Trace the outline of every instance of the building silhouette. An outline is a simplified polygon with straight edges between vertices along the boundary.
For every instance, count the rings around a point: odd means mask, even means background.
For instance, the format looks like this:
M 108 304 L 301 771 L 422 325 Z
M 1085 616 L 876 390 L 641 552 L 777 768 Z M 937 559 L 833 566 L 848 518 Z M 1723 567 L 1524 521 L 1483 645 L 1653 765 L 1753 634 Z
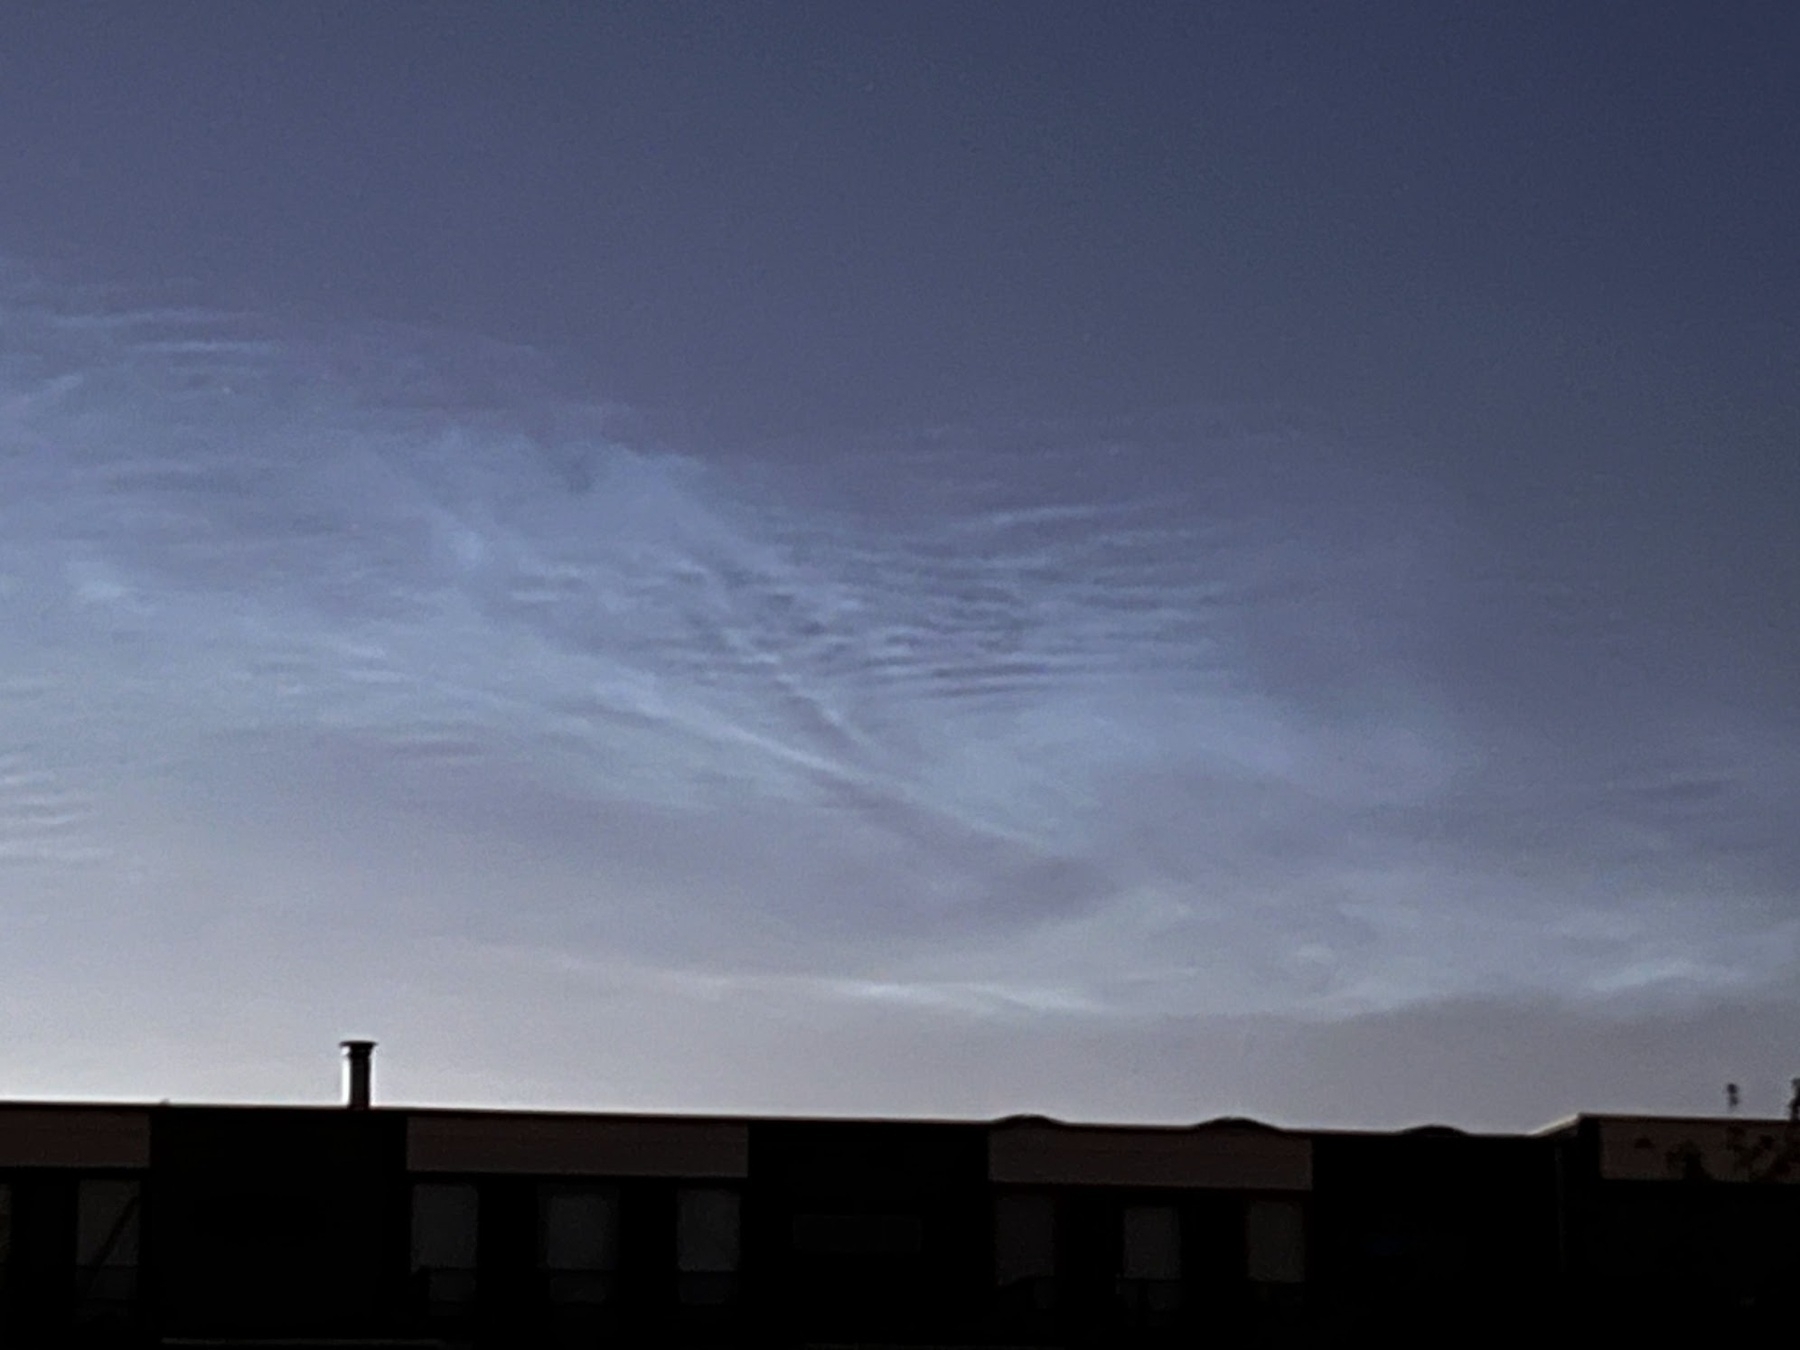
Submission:
M 348 1108 L 0 1103 L 0 1345 L 893 1346 L 1335 1345 L 1378 1336 L 1385 1344 L 1497 1344 L 1574 1335 L 1602 1341 L 1789 1328 L 1800 1309 L 1800 1128 L 1785 1120 L 1583 1116 L 1530 1135 L 1470 1134 L 1440 1126 L 1396 1132 L 1289 1130 L 1233 1118 L 1184 1127 L 1074 1125 L 1031 1116 L 986 1122 L 708 1117 L 387 1108 L 370 1105 L 367 1043 L 353 1043 Z

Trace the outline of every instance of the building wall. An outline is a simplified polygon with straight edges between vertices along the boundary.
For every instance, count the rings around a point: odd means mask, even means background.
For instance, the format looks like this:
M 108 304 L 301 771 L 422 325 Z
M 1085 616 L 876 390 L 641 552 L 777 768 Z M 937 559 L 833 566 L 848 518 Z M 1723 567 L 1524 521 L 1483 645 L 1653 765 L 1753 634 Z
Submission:
M 203 1337 L 266 1331 L 324 1336 L 395 1323 L 400 1290 L 394 1276 L 403 1238 L 406 1199 L 402 1183 L 404 1120 L 384 1113 L 246 1108 L 157 1110 L 153 1114 L 146 1214 L 146 1251 L 154 1257 L 156 1322 L 171 1334 Z
M 701 1119 L 485 1112 L 0 1105 L 0 1344 L 153 1344 L 163 1338 L 348 1337 L 485 1345 L 667 1344 L 1170 1345 L 1201 1341 L 1333 1344 L 1374 1336 L 1393 1344 L 1429 1344 L 1448 1324 L 1518 1337 L 1567 1326 L 1742 1325 L 1792 1315 L 1800 1280 L 1800 1188 L 1729 1161 L 1776 1157 L 1759 1139 L 1779 1124 L 1588 1119 L 1542 1137 L 1463 1135 L 1453 1131 L 1301 1134 L 1234 1121 L 1182 1129 L 1071 1126 L 1031 1117 L 990 1123 Z
M 1314 1202 L 1318 1216 L 1316 1249 L 1323 1278 L 1315 1300 L 1321 1317 L 1392 1340 L 1452 1325 L 1523 1328 L 1543 1320 L 1561 1285 L 1555 1146 L 1548 1140 L 1435 1132 L 1325 1135 L 1316 1141 Z
M 1790 1327 L 1800 1315 L 1800 1188 L 1792 1184 L 1792 1160 L 1800 1155 L 1800 1131 L 1790 1122 L 1619 1118 L 1590 1118 L 1563 1132 L 1557 1140 L 1567 1180 L 1562 1208 L 1569 1233 L 1572 1272 L 1585 1302 L 1591 1307 L 1627 1310 L 1653 1329 L 1688 1323 L 1715 1334 L 1722 1316 L 1766 1327 Z

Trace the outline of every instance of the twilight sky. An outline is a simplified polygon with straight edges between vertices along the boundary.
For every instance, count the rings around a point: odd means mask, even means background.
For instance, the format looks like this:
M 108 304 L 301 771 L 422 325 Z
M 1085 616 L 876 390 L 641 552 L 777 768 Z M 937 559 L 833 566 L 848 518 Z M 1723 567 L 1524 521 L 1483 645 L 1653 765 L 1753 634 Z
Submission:
M 0 1035 L 0 1096 L 330 1101 L 339 1037 L 376 1037 L 379 1099 L 504 1105 L 1198 1120 L 1227 1112 L 1298 1124 L 1532 1126 L 1576 1110 L 1714 1111 L 1733 1079 L 1752 1113 L 1778 1113 L 1800 1054 L 1800 15 L 1781 3 L 1014 3 L 48 3 L 13 4 L 0 31 Z

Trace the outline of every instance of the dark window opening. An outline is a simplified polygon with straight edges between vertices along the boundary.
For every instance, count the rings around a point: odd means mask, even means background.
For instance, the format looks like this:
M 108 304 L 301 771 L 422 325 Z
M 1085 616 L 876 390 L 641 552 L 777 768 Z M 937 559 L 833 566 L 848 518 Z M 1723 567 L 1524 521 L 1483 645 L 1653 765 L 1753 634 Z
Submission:
M 12 1242 L 12 1190 L 9 1184 L 0 1181 L 0 1318 L 4 1318 L 10 1294 L 10 1269 Z
M 677 1254 L 677 1294 L 679 1302 L 692 1305 L 716 1305 L 732 1302 L 738 1296 L 738 1275 L 741 1259 L 741 1197 L 734 1191 L 722 1188 L 684 1187 L 677 1192 L 676 1236 Z
M 1174 1312 L 1182 1303 L 1182 1250 L 1179 1212 L 1174 1207 L 1157 1205 L 1128 1205 L 1122 1213 L 1120 1274 L 1117 1287 L 1121 1303 L 1129 1312 L 1154 1316 Z
M 141 1199 L 141 1186 L 136 1180 L 120 1178 L 83 1178 L 77 1185 L 75 1316 L 84 1323 L 114 1323 L 130 1320 L 137 1301 Z
M 1247 1207 L 1245 1217 L 1247 1275 L 1252 1281 L 1264 1284 L 1300 1284 L 1306 1279 L 1306 1250 L 1304 1212 L 1297 1202 L 1289 1200 L 1253 1200 Z
M 618 1191 L 611 1186 L 555 1184 L 539 1188 L 539 1266 L 548 1300 L 555 1305 L 592 1305 L 606 1302 L 614 1296 L 618 1256 Z
M 1048 1311 L 1055 1305 L 1056 1244 L 1054 1200 L 1048 1195 L 1018 1194 L 997 1197 L 994 1208 L 994 1276 L 1003 1306 L 1015 1311 Z
M 473 1303 L 476 1292 L 479 1205 L 477 1187 L 470 1183 L 418 1183 L 413 1187 L 411 1266 L 414 1282 L 428 1311 L 435 1317 L 456 1317 Z

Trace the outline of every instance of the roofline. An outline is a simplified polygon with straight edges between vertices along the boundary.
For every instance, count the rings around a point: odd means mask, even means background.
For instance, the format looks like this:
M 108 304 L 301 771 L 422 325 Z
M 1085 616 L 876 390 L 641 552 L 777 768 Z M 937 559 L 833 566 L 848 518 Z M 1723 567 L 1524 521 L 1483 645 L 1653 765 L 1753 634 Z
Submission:
M 914 1125 L 997 1128 L 1033 1126 L 1076 1131 L 1124 1131 L 1171 1135 L 1205 1131 L 1262 1133 L 1321 1138 L 1418 1137 L 1419 1131 L 1444 1130 L 1469 1139 L 1547 1138 L 1575 1131 L 1585 1122 L 1740 1125 L 1767 1129 L 1795 1125 L 1788 1118 L 1717 1115 L 1668 1115 L 1649 1113 L 1578 1112 L 1526 1131 L 1474 1130 L 1435 1124 L 1377 1128 L 1287 1126 L 1234 1116 L 1194 1122 L 1142 1122 L 1066 1120 L 1029 1112 L 989 1118 L 976 1117 L 727 1113 L 429 1104 L 386 1102 L 369 1107 L 370 1113 L 394 1116 L 514 1118 L 724 1124 Z M 47 1109 L 103 1113 L 173 1110 L 342 1114 L 348 1109 L 340 1102 L 234 1102 L 0 1098 L 0 1110 Z
M 915 1125 L 994 1128 L 1033 1126 L 1072 1130 L 1126 1130 L 1145 1133 L 1182 1134 L 1208 1130 L 1307 1136 L 1321 1131 L 1229 1117 L 1196 1122 L 1137 1122 L 1071 1121 L 1035 1114 L 1011 1114 L 1000 1117 L 882 1116 L 684 1112 L 454 1105 L 384 1102 L 368 1107 L 368 1114 L 398 1116 L 515 1118 L 721 1124 Z M 42 1109 L 104 1113 L 186 1110 L 245 1112 L 302 1112 L 312 1114 L 346 1114 L 348 1109 L 340 1102 L 237 1102 L 0 1098 L 0 1111 Z
M 1676 1115 L 1620 1112 L 1616 1113 L 1594 1112 L 1576 1114 L 1540 1128 L 1533 1133 L 1540 1136 L 1575 1130 L 1584 1122 L 1701 1125 L 1734 1125 L 1763 1128 L 1780 1127 L 1800 1127 L 1795 1121 L 1786 1117 L 1764 1117 L 1714 1114 L 1708 1115 Z

